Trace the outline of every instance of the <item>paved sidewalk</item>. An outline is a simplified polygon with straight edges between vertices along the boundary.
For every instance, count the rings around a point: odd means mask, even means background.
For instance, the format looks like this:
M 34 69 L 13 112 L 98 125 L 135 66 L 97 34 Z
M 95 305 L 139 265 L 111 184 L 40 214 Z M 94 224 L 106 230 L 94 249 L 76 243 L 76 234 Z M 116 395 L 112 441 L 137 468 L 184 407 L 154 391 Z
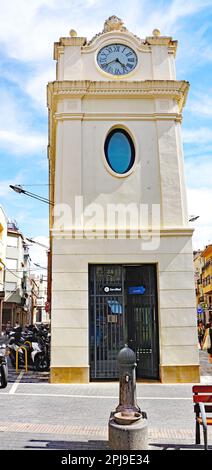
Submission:
M 66 449 L 70 450 L 83 449 L 87 450 L 108 449 L 108 432 L 107 428 L 110 412 L 118 405 L 119 382 L 107 382 L 84 384 L 48 384 L 48 374 L 30 372 L 26 374 L 22 370 L 18 376 L 11 367 L 8 387 L 0 391 L 1 404 L 0 431 L 0 449 Z M 169 384 L 165 385 L 158 383 L 137 383 L 137 390 L 138 403 L 142 410 L 147 411 L 150 445 L 158 449 L 193 449 L 195 440 L 195 423 L 192 399 L 192 384 Z M 212 368 L 207 361 L 207 353 L 200 351 L 201 361 L 201 383 L 212 383 Z M 212 429 L 209 427 L 209 443 L 212 450 Z M 204 446 L 198 446 L 200 450 Z

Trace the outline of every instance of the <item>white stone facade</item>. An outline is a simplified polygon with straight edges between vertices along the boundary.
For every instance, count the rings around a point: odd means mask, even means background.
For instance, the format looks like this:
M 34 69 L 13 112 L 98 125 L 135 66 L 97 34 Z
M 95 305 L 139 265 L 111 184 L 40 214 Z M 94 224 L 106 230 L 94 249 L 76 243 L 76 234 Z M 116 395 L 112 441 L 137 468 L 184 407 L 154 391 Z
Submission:
M 88 268 L 90 264 L 136 264 L 155 263 L 157 270 L 159 349 L 160 378 L 162 382 L 198 381 L 198 353 L 195 308 L 194 281 L 191 240 L 192 232 L 188 225 L 181 136 L 181 114 L 188 90 L 187 82 L 176 80 L 174 59 L 177 43 L 170 38 L 154 35 L 142 41 L 126 30 L 116 30 L 101 33 L 88 44 L 84 38 L 73 37 L 61 39 L 55 46 L 55 57 L 57 61 L 57 81 L 48 85 L 49 126 L 50 134 L 49 147 L 51 198 L 55 204 L 55 212 L 50 214 L 52 255 L 52 352 L 51 359 L 52 381 L 89 381 L 89 290 Z M 113 127 L 126 130 L 132 138 L 135 149 L 135 162 L 129 174 L 118 175 L 113 172 L 105 159 L 104 148 L 105 138 Z M 138 65 L 129 75 L 114 77 L 100 70 L 96 61 L 97 53 L 105 44 L 125 43 L 134 49 L 138 57 Z M 117 239 L 113 230 L 117 229 L 106 216 L 102 219 L 101 211 L 96 213 L 95 224 L 88 210 L 91 204 L 102 207 L 105 215 L 109 204 L 125 204 L 148 205 L 150 217 L 148 221 L 141 215 L 139 231 L 135 221 L 119 227 L 123 239 Z M 145 244 L 145 231 L 151 227 L 160 230 L 160 241 L 153 249 Z M 82 197 L 85 214 L 83 227 L 78 217 L 72 218 L 67 207 L 71 208 L 73 214 L 76 202 L 75 196 Z M 160 204 L 160 222 L 150 224 L 152 207 Z M 93 234 L 93 238 L 88 239 L 88 233 Z M 61 204 L 66 204 L 61 212 Z

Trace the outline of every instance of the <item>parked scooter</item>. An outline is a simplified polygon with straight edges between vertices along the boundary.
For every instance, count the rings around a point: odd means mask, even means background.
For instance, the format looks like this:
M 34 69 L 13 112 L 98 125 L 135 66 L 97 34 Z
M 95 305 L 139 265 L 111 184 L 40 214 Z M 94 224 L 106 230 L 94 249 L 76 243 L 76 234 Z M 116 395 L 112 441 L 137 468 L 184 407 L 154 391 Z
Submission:
M 8 345 L 8 348 L 10 352 L 10 357 L 12 365 L 15 367 L 16 363 L 16 352 L 18 349 L 18 360 L 19 366 L 24 366 L 25 362 L 25 351 L 19 347 L 24 346 L 27 351 L 27 356 L 28 364 L 32 366 L 36 370 L 40 371 L 49 370 L 50 362 L 50 339 L 49 334 L 47 329 L 42 326 L 38 327 L 34 325 L 29 325 L 31 326 L 25 328 L 23 332 L 21 327 L 15 328 L 13 332 L 10 333 L 10 337 Z
M 6 388 L 8 380 L 8 369 L 6 353 L 6 346 L 7 345 L 3 344 L 1 345 L 0 346 L 0 388 Z

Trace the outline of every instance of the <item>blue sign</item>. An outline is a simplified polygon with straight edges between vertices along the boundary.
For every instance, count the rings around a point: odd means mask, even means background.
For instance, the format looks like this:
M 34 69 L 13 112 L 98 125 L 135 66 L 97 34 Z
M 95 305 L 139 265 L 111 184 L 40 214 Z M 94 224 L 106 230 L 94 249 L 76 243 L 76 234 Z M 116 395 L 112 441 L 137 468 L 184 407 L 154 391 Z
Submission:
M 128 287 L 128 294 L 144 294 L 146 290 L 147 289 L 143 286 L 136 286 L 134 287 Z
M 204 313 L 203 312 L 202 308 L 198 308 L 197 311 L 198 314 Z

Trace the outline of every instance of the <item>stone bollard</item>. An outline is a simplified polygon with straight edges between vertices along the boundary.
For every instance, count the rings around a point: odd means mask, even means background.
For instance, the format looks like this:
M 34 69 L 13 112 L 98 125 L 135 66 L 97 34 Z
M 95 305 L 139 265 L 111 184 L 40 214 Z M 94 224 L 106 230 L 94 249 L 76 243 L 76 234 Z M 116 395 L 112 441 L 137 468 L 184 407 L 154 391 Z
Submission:
M 117 359 L 119 367 L 119 404 L 114 412 L 111 413 L 109 421 L 109 445 L 114 450 L 144 450 L 148 449 L 148 436 L 147 417 L 146 413 L 141 411 L 137 404 L 136 395 L 136 381 L 135 374 L 136 362 L 135 353 L 126 345 L 119 353 Z

